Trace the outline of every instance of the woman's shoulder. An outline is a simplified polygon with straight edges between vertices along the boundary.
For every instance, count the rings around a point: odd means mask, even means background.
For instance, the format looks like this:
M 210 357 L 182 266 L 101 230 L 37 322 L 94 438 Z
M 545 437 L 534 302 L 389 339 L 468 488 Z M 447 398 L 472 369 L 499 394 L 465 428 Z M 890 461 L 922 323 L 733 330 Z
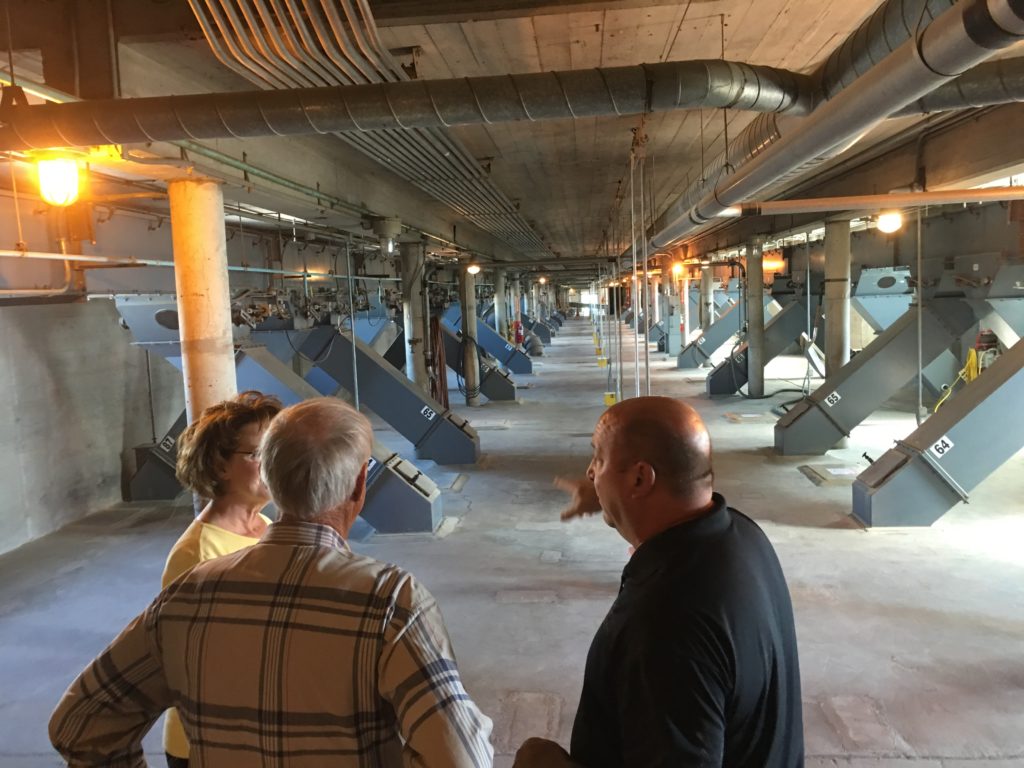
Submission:
M 181 575 L 196 565 L 204 559 L 202 553 L 203 523 L 198 520 L 193 520 L 172 547 L 168 555 L 162 580 L 162 586 L 165 587 Z

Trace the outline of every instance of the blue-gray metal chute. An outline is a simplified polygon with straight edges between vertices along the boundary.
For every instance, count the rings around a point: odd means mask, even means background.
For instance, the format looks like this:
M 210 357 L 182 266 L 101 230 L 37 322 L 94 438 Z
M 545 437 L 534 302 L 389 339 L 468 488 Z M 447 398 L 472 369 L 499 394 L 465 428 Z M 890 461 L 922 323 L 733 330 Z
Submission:
M 802 297 L 789 303 L 773 317 L 767 318 L 764 330 L 764 359 L 765 365 L 783 353 L 788 348 L 799 341 L 801 333 L 806 332 L 806 300 Z M 712 370 L 705 382 L 707 395 L 735 395 L 748 380 L 748 369 L 747 342 L 743 342 Z
M 533 374 L 533 364 L 529 357 L 515 345 L 507 341 L 482 320 L 477 317 L 477 344 L 497 360 L 499 364 L 516 374 Z M 441 319 L 442 325 L 446 325 L 455 332 L 461 332 L 462 314 L 460 304 L 452 303 L 445 312 Z
M 367 478 L 367 494 L 361 517 L 372 528 L 381 533 L 432 532 L 441 522 L 442 504 L 440 491 L 431 479 L 397 454 L 374 441 Z M 286 406 L 322 395 L 264 347 L 246 347 L 236 353 L 236 372 L 239 391 L 254 390 L 277 397 Z M 177 441 L 187 425 L 184 411 L 159 442 L 148 449 L 139 469 L 130 481 L 132 500 L 173 499 L 182 490 L 175 477 L 175 468 Z M 180 356 L 170 356 L 168 360 L 180 367 Z
M 868 526 L 929 526 L 962 500 L 967 503 L 971 491 L 1024 446 L 1024 342 L 1019 341 L 952 400 L 860 474 L 853 485 L 853 514 Z
M 713 323 L 691 342 L 684 347 L 677 357 L 677 369 L 698 368 L 726 345 L 741 329 L 742 312 L 739 304 L 731 304 Z M 764 298 L 766 323 L 770 316 L 769 310 L 774 298 L 766 294 Z
M 473 464 L 480 456 L 479 438 L 468 422 L 438 403 L 357 338 L 356 352 L 360 400 L 387 422 L 413 445 L 416 457 L 430 459 L 440 464 Z M 336 384 L 334 392 L 340 387 L 351 393 L 354 387 L 352 341 L 329 325 L 301 331 L 257 331 L 252 334 L 282 360 L 290 360 L 297 352 Z M 334 394 L 329 391 L 330 383 L 314 377 L 311 381 L 322 394 Z
M 904 386 L 911 382 L 917 373 L 917 308 L 912 307 L 862 351 L 780 419 L 775 426 L 775 450 L 783 455 L 824 454 Z M 962 298 L 940 298 L 929 301 L 923 311 L 922 359 L 927 365 L 939 357 L 977 321 L 974 310 Z

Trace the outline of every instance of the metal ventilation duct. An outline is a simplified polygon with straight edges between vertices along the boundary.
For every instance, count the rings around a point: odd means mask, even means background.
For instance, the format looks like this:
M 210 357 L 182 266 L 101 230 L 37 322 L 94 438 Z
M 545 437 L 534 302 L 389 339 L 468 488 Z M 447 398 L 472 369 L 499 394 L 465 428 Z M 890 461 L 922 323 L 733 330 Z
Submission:
M 917 40 L 906 40 L 882 61 L 804 119 L 767 133 L 754 127 L 754 140 L 747 143 L 757 149 L 729 175 L 722 173 L 690 188 L 670 209 L 650 243 L 653 248 L 663 248 L 695 230 L 730 207 L 787 178 L 801 174 L 841 152 L 880 121 L 946 83 L 959 74 L 1024 37 L 1024 6 L 1017 0 L 963 0 L 924 29 Z M 746 131 L 738 140 L 748 140 Z
M 827 58 L 813 77 L 819 86 L 815 94 L 816 102 L 826 102 L 912 37 L 916 29 L 922 28 L 954 5 L 956 0 L 887 0 L 870 16 Z M 730 143 L 728 148 L 712 160 L 699 179 L 690 185 L 658 218 L 655 229 L 660 234 L 668 225 L 684 216 L 727 175 L 758 155 L 799 125 L 799 120 L 769 117 L 756 119 Z M 848 147 L 848 143 L 791 171 L 775 183 L 779 185 L 825 162 Z M 910 114 L 914 107 L 910 106 L 903 113 Z
M 77 102 L 12 108 L 3 114 L 4 125 L 0 130 L 0 145 L 10 149 L 262 136 L 370 132 L 373 139 L 384 129 L 414 129 L 427 127 L 641 114 L 711 106 L 803 113 L 809 103 L 809 79 L 767 68 L 716 61 L 701 61 L 518 75 L 364 85 Z
M 1024 57 L 985 62 L 893 114 L 893 117 L 990 106 L 1024 101 Z

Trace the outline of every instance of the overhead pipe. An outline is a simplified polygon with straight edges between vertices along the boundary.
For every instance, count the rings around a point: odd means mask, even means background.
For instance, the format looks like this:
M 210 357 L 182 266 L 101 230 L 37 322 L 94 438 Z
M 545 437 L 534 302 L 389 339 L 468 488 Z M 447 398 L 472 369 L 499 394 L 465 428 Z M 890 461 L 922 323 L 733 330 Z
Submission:
M 887 0 L 870 16 L 829 56 L 812 77 L 816 84 L 815 98 L 823 103 L 828 101 L 911 38 L 919 27 L 929 23 L 953 6 L 957 0 Z M 759 116 L 702 170 L 701 178 L 693 182 L 658 218 L 653 228 L 659 235 L 671 223 L 684 219 L 689 211 L 706 195 L 717 186 L 721 178 L 765 151 L 802 122 L 785 115 L 764 114 Z M 839 147 L 829 154 L 794 169 L 775 182 L 778 186 L 826 161 L 845 148 Z
M 894 113 L 893 117 L 993 106 L 1024 101 L 1024 56 L 983 63 Z
M 1024 9 L 1017 0 L 964 0 L 924 29 L 919 40 L 907 40 L 880 64 L 863 75 L 766 150 L 761 152 L 720 182 L 695 205 L 657 232 L 650 241 L 655 248 L 665 247 L 697 229 L 735 204 L 754 195 L 788 174 L 837 152 L 896 111 L 1024 37 Z
M 360 85 L 92 101 L 12 107 L 4 110 L 0 149 L 12 150 L 168 141 L 374 131 L 391 128 L 431 127 L 637 114 L 703 107 L 725 107 L 773 111 L 802 110 L 807 104 L 803 77 L 768 68 L 719 62 L 674 62 L 622 67 L 443 80 L 397 82 Z M 752 86 L 739 90 L 716 82 L 714 75 L 732 73 L 734 67 L 748 73 Z
M 816 74 L 821 88 L 821 98 L 827 102 L 882 61 L 898 47 L 955 5 L 958 0 L 888 0 L 877 9 L 829 55 Z
M 723 211 L 722 216 L 742 216 L 783 215 L 807 213 L 891 209 L 962 203 L 978 203 L 1024 199 L 1024 187 L 993 187 L 995 188 L 963 189 L 856 196 L 782 200 L 776 201 L 744 202 Z

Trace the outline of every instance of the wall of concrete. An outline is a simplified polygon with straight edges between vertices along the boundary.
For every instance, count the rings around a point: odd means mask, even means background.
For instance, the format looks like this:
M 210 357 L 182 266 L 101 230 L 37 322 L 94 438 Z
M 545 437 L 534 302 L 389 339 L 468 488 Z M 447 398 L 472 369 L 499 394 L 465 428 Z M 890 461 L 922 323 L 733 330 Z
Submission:
M 180 376 L 165 360 L 152 359 L 153 418 L 150 414 L 146 353 L 130 345 L 128 334 L 118 326 L 117 315 L 111 301 L 98 300 L 85 303 L 25 306 L 0 306 L 0 388 L 7 406 L 0 410 L 0 450 L 5 458 L 0 467 L 0 552 L 5 552 L 122 498 L 122 489 L 134 466 L 133 446 L 152 440 L 153 422 L 161 435 L 184 406 Z
M 14 302 L 6 296 L 0 303 L 0 389 L 6 405 L 0 411 L 0 450 L 5 459 L 0 465 L 0 553 L 8 551 L 121 499 L 126 482 L 134 470 L 134 447 L 162 434 L 184 406 L 180 374 L 159 357 L 148 361 L 145 352 L 132 346 L 130 334 L 121 328 L 112 302 L 105 299 L 67 303 Z M 169 227 L 148 231 L 147 221 L 117 217 L 96 227 L 97 245 L 84 244 L 85 252 L 170 257 Z M 60 288 L 65 278 L 62 262 L 30 262 L 0 258 L 0 289 Z M 57 246 L 45 207 L 23 189 L 20 205 L 23 238 L 30 250 L 54 252 Z M 0 248 L 12 248 L 18 237 L 13 200 L 8 196 L 0 198 Z

